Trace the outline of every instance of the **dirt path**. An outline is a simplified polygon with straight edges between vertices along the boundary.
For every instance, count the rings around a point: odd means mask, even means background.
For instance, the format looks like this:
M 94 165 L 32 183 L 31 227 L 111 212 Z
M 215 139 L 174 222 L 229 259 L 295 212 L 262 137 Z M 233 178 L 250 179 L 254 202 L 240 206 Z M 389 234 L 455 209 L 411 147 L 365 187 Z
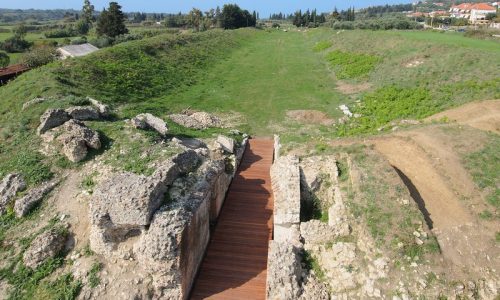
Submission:
M 446 116 L 451 121 L 455 121 L 460 124 L 465 124 L 481 130 L 490 131 L 500 134 L 500 100 L 490 100 L 488 101 L 474 102 L 466 104 L 457 108 L 436 114 L 426 119 L 426 121 L 440 120 Z
M 415 186 L 424 202 L 432 223 L 433 228 L 444 229 L 469 223 L 472 219 L 456 195 L 446 182 L 430 160 L 424 150 L 413 141 L 400 137 L 391 137 L 384 139 L 376 140 L 373 142 L 377 150 L 385 156 L 391 164 L 402 172 L 411 182 Z

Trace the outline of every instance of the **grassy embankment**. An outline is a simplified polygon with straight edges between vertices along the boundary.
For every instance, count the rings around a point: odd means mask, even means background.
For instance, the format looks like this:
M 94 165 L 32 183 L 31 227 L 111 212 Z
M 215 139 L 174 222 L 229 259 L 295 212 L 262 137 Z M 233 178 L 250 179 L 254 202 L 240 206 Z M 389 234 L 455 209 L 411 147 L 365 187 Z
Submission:
M 2 109 L 0 117 L 2 140 L 8 142 L 1 148 L 0 156 L 7 157 L 0 166 L 2 173 L 17 169 L 26 170 L 22 165 L 35 166 L 37 171 L 41 169 L 32 154 L 20 154 L 17 160 L 10 155 L 13 147 L 34 153 L 26 140 L 37 139 L 32 135 L 39 116 L 47 107 L 70 105 L 57 99 L 21 112 L 21 103 L 38 96 L 55 96 L 59 99 L 69 94 L 80 96 L 93 96 L 119 108 L 117 119 L 128 118 L 140 112 L 152 112 L 162 117 L 189 107 L 206 111 L 226 113 L 237 112 L 243 116 L 242 129 L 258 135 L 282 134 L 285 142 L 318 141 L 338 135 L 374 133 L 380 127 L 391 121 L 406 118 L 422 118 L 439 111 L 468 101 L 500 97 L 500 81 L 497 71 L 500 67 L 500 51 L 494 42 L 469 39 L 461 36 L 426 32 L 375 32 L 355 31 L 336 34 L 332 30 L 318 29 L 306 33 L 277 31 L 273 32 L 243 30 L 232 32 L 213 32 L 182 36 L 161 36 L 144 40 L 125 43 L 84 58 L 50 65 L 28 73 L 1 89 Z M 351 104 L 361 99 L 365 105 L 353 106 L 353 110 L 361 114 L 361 118 L 335 128 L 319 125 L 307 126 L 285 119 L 286 110 L 313 109 L 322 111 L 333 118 L 341 117 L 338 104 Z M 343 82 L 354 85 L 368 83 L 371 89 L 350 95 L 343 95 L 335 89 L 341 77 Z M 173 133 L 199 136 L 200 133 L 173 126 Z M 423 64 L 413 68 L 405 67 L 405 63 L 420 59 Z M 106 124 L 95 125 L 106 134 Z M 108 130 L 110 135 L 118 131 L 113 128 Z M 207 135 L 216 131 L 208 131 L 200 134 Z

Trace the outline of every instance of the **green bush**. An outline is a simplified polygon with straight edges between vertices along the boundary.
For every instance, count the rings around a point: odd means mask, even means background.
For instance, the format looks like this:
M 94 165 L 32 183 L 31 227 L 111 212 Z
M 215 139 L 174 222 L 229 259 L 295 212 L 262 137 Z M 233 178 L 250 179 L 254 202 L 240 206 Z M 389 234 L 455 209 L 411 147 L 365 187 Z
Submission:
M 10 62 L 10 58 L 6 52 L 2 51 L 0 51 L 0 68 L 3 68 L 8 66 Z
M 79 45 L 87 43 L 87 41 L 86 37 L 81 37 L 74 39 L 71 41 L 71 45 Z
M 53 61 L 57 58 L 58 54 L 55 48 L 47 46 L 36 48 L 25 54 L 23 56 L 21 59 L 22 63 L 32 68 L 38 67 L 49 63 Z
M 374 69 L 377 63 L 379 63 L 380 59 L 379 57 L 371 55 L 346 52 L 336 50 L 330 53 L 325 57 L 329 62 L 335 71 L 336 75 L 339 79 L 350 79 L 360 77 L 366 75 Z

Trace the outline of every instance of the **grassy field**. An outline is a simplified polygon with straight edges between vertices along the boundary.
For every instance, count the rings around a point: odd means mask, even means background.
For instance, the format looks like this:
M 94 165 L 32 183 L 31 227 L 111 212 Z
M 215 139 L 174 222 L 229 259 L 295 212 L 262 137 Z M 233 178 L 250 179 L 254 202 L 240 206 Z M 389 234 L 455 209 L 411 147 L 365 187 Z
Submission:
M 429 32 L 387 32 L 349 31 L 337 33 L 328 29 L 317 29 L 306 32 L 260 31 L 247 29 L 227 32 L 215 31 L 197 34 L 165 35 L 139 41 L 124 43 L 87 57 L 49 65 L 27 73 L 0 89 L 0 139 L 3 145 L 0 149 L 0 170 L 2 174 L 20 168 L 33 176 L 33 183 L 48 176 L 36 162 L 42 159 L 33 156 L 34 132 L 40 115 L 48 107 L 64 107 L 72 103 L 64 97 L 70 94 L 83 97 L 92 96 L 119 108 L 118 119 L 125 119 L 141 112 L 153 112 L 161 117 L 188 108 L 240 116 L 241 129 L 255 135 L 282 134 L 284 142 L 319 141 L 345 135 L 376 133 L 378 128 L 394 120 L 406 118 L 423 118 L 441 110 L 474 100 L 500 98 L 500 48 L 496 42 L 473 40 L 460 35 Z M 339 126 L 307 125 L 287 119 L 286 112 L 290 110 L 320 110 L 333 120 L 342 117 L 339 104 L 347 104 L 362 117 Z M 340 82 L 336 75 L 338 60 L 327 60 L 334 53 L 347 59 L 355 58 L 349 66 L 360 69 L 353 78 L 341 81 L 351 85 L 368 84 L 369 89 L 350 94 L 343 94 L 336 89 Z M 25 101 L 41 96 L 54 98 L 45 104 L 22 112 L 21 107 Z M 198 132 L 174 127 L 173 132 L 194 136 L 212 135 L 214 131 Z M 418 67 L 407 67 L 406 64 L 415 60 L 423 61 Z M 12 156 L 13 148 L 27 150 Z M 116 128 L 104 128 L 112 133 Z

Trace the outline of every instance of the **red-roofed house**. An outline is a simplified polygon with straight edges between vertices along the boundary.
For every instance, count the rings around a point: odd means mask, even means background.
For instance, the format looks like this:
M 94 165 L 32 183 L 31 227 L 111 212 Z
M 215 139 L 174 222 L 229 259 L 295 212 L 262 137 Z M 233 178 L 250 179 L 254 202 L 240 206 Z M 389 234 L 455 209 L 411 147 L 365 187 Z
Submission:
M 471 10 L 471 14 L 470 19 L 472 23 L 477 23 L 486 20 L 486 16 L 491 13 L 496 13 L 496 8 L 485 3 L 480 3 L 472 5 Z
M 470 3 L 461 3 L 463 4 L 452 6 L 450 9 L 450 16 L 456 18 L 462 18 L 469 19 L 473 23 L 477 23 L 481 22 L 485 20 L 487 15 L 491 13 L 496 13 L 496 8 L 486 3 L 476 3 L 478 4 Z
M 470 17 L 471 8 L 472 4 L 468 3 L 461 3 L 463 4 L 456 5 L 451 7 L 450 10 L 451 17 L 458 18 L 465 18 L 469 19 Z

